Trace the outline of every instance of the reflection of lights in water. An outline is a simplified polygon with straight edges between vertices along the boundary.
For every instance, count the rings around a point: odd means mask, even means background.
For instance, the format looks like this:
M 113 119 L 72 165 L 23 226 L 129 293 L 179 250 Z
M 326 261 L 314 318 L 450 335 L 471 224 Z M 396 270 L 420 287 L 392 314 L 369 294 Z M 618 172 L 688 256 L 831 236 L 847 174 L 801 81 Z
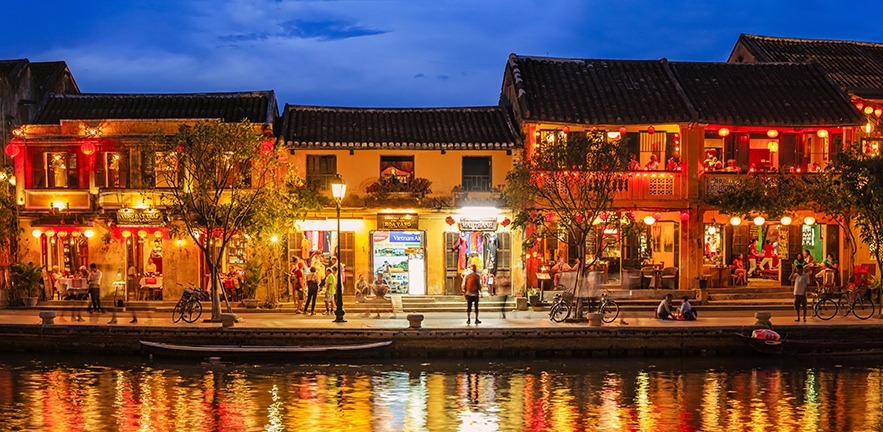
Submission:
M 722 395 L 722 387 L 721 383 L 726 381 L 726 374 L 710 371 L 706 373 L 703 387 L 701 416 L 702 420 L 702 430 L 714 430 L 720 427 L 720 406 Z
M 605 378 L 600 394 L 601 402 L 599 412 L 599 429 L 608 431 L 621 430 L 625 427 L 624 421 L 626 416 L 626 412 L 620 405 L 620 399 L 622 396 L 622 380 L 619 374 L 609 373 Z
M 650 377 L 648 373 L 644 371 L 639 371 L 635 379 L 635 408 L 639 427 L 643 430 L 651 430 L 655 429 L 652 415 L 654 407 L 651 403 L 650 392 Z
M 278 387 L 274 384 L 270 391 L 272 403 L 268 408 L 267 418 L 268 422 L 263 429 L 270 432 L 281 431 L 285 429 L 282 423 L 281 412 L 282 403 L 278 393 Z

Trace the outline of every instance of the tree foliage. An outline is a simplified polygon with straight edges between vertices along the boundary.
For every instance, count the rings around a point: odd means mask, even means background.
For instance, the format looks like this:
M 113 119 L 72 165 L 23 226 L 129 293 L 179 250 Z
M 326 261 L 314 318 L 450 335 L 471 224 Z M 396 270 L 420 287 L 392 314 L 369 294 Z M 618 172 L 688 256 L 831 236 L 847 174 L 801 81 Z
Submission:
M 19 238 L 21 231 L 18 214 L 18 208 L 15 195 L 14 176 L 14 171 L 12 166 L 4 166 L 0 165 L 0 266 L 8 265 L 17 261 L 19 253 Z M 4 277 L 0 282 L 0 288 L 4 288 L 7 282 Z M 0 271 L 0 275 L 4 274 Z
M 771 175 L 734 175 L 722 182 L 715 192 L 705 195 L 702 200 L 704 204 L 714 207 L 722 213 L 745 218 L 761 215 L 769 219 L 777 219 L 790 212 L 808 199 L 802 192 L 804 184 L 799 178 L 791 174 L 773 174 Z
M 559 134 L 562 139 L 555 143 L 545 144 L 521 160 L 516 160 L 512 169 L 507 175 L 507 183 L 504 193 L 511 207 L 517 211 L 513 221 L 514 226 L 519 228 L 536 227 L 536 235 L 528 235 L 525 240 L 525 249 L 532 247 L 538 239 L 546 235 L 554 235 L 577 246 L 581 258 L 585 256 L 585 245 L 589 234 L 594 228 L 603 233 L 604 228 L 628 229 L 635 226 L 634 215 L 627 212 L 620 215 L 613 212 L 613 204 L 616 193 L 627 190 L 630 176 L 626 171 L 628 151 L 623 140 L 608 141 L 603 133 L 586 133 Z M 600 257 L 607 242 L 600 238 L 596 242 L 597 248 L 593 253 L 596 259 Z M 580 259 L 580 273 L 587 263 Z M 561 238 L 558 233 L 566 234 L 566 238 Z
M 227 246 L 235 236 L 254 230 L 259 239 L 269 235 L 270 230 L 277 230 L 282 236 L 281 225 L 289 210 L 300 209 L 299 193 L 307 193 L 298 189 L 299 183 L 286 183 L 287 167 L 282 166 L 271 133 L 260 134 L 251 122 L 227 123 L 215 121 L 201 121 L 191 125 L 182 125 L 176 135 L 154 137 L 146 143 L 148 150 L 157 152 L 157 183 L 163 183 L 169 187 L 163 190 L 163 199 L 173 218 L 173 232 L 189 235 L 204 254 L 211 277 L 212 307 L 212 321 L 220 319 L 220 306 L 218 292 L 218 275 Z
M 872 255 L 875 259 L 879 268 L 883 268 L 883 219 L 883 157 L 879 154 L 868 155 L 863 153 L 859 145 L 853 145 L 847 151 L 836 154 L 834 160 L 836 169 L 839 174 L 840 188 L 847 200 L 846 204 L 854 210 L 854 223 L 859 229 L 860 238 L 869 246 Z

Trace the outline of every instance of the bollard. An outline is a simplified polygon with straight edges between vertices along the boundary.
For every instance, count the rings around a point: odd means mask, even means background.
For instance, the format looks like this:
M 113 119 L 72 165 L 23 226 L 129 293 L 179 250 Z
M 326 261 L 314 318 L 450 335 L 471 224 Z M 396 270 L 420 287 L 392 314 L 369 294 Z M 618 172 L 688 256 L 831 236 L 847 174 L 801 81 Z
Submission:
M 221 313 L 220 318 L 222 325 L 223 328 L 233 327 L 237 319 L 236 315 L 231 313 Z
M 765 311 L 755 312 L 756 323 L 755 321 L 755 326 L 773 327 L 770 320 L 771 316 L 771 312 Z
M 42 324 L 45 325 L 50 325 L 54 324 L 54 320 L 56 316 L 56 312 L 54 311 L 41 311 L 38 315 L 42 320 Z
M 409 322 L 409 328 L 419 329 L 424 318 L 424 315 L 420 314 L 409 314 L 408 313 L 407 318 Z
M 599 313 L 588 313 L 587 316 L 589 324 L 589 326 L 601 326 L 602 322 L 603 314 Z

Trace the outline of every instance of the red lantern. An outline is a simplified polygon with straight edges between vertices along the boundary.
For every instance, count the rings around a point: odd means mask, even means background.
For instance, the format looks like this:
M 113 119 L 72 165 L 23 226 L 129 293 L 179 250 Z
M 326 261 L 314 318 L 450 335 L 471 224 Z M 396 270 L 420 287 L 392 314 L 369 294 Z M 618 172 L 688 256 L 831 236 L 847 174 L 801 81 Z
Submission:
M 546 213 L 544 216 L 546 222 L 552 222 L 554 219 L 554 215 L 551 213 Z
M 636 219 L 636 212 L 632 211 L 629 211 L 628 214 L 629 218 L 633 220 Z
M 882 116 L 883 116 L 883 108 L 882 108 L 879 107 L 874 110 L 874 115 L 879 118 Z
M 564 134 L 569 134 L 570 130 L 569 126 L 565 126 L 562 131 L 563 131 Z
M 18 154 L 20 154 L 21 149 L 18 145 L 14 143 L 9 143 L 5 148 L 5 154 L 11 158 L 15 158 Z
M 598 217 L 603 222 L 607 222 L 607 221 L 609 217 L 608 213 L 605 212 L 601 212 Z
M 502 222 L 501 220 L 501 224 L 503 227 L 507 227 L 511 222 L 509 218 L 504 218 Z
M 581 214 L 576 214 L 574 218 L 577 223 L 581 223 L 583 220 L 583 215 Z
M 858 110 L 862 110 L 864 106 L 864 103 L 861 101 L 855 101 L 855 105 Z
M 274 148 L 274 141 L 272 140 L 266 140 L 262 142 L 262 145 L 261 149 L 262 153 L 266 155 L 272 153 Z
M 662 214 L 660 212 L 656 212 L 652 215 L 655 220 L 658 221 L 662 218 Z
M 183 144 L 179 143 L 177 147 L 177 151 L 178 153 L 182 153 L 184 152 L 184 148 Z
M 627 133 L 627 129 L 624 126 L 619 128 L 620 135 L 623 136 Z
M 647 130 L 647 133 L 652 135 L 653 134 L 655 133 L 655 128 L 653 126 L 649 126 Z
M 96 151 L 96 146 L 93 142 L 89 141 L 85 141 L 81 146 L 81 151 L 84 155 L 89 156 L 95 153 Z
M 690 219 L 690 215 L 689 212 L 684 211 L 680 213 L 680 219 L 682 222 L 686 222 Z
M 448 216 L 445 218 L 445 222 L 450 226 L 454 224 L 455 222 L 454 218 L 450 216 Z

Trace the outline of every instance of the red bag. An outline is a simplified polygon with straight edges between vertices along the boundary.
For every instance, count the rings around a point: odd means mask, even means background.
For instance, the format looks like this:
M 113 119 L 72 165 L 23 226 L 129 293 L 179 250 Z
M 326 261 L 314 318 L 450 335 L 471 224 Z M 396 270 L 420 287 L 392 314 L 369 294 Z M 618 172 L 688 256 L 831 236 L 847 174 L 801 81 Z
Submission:
M 772 330 L 768 329 L 755 329 L 752 333 L 751 337 L 755 339 L 776 341 L 780 341 L 780 335 L 776 332 Z

